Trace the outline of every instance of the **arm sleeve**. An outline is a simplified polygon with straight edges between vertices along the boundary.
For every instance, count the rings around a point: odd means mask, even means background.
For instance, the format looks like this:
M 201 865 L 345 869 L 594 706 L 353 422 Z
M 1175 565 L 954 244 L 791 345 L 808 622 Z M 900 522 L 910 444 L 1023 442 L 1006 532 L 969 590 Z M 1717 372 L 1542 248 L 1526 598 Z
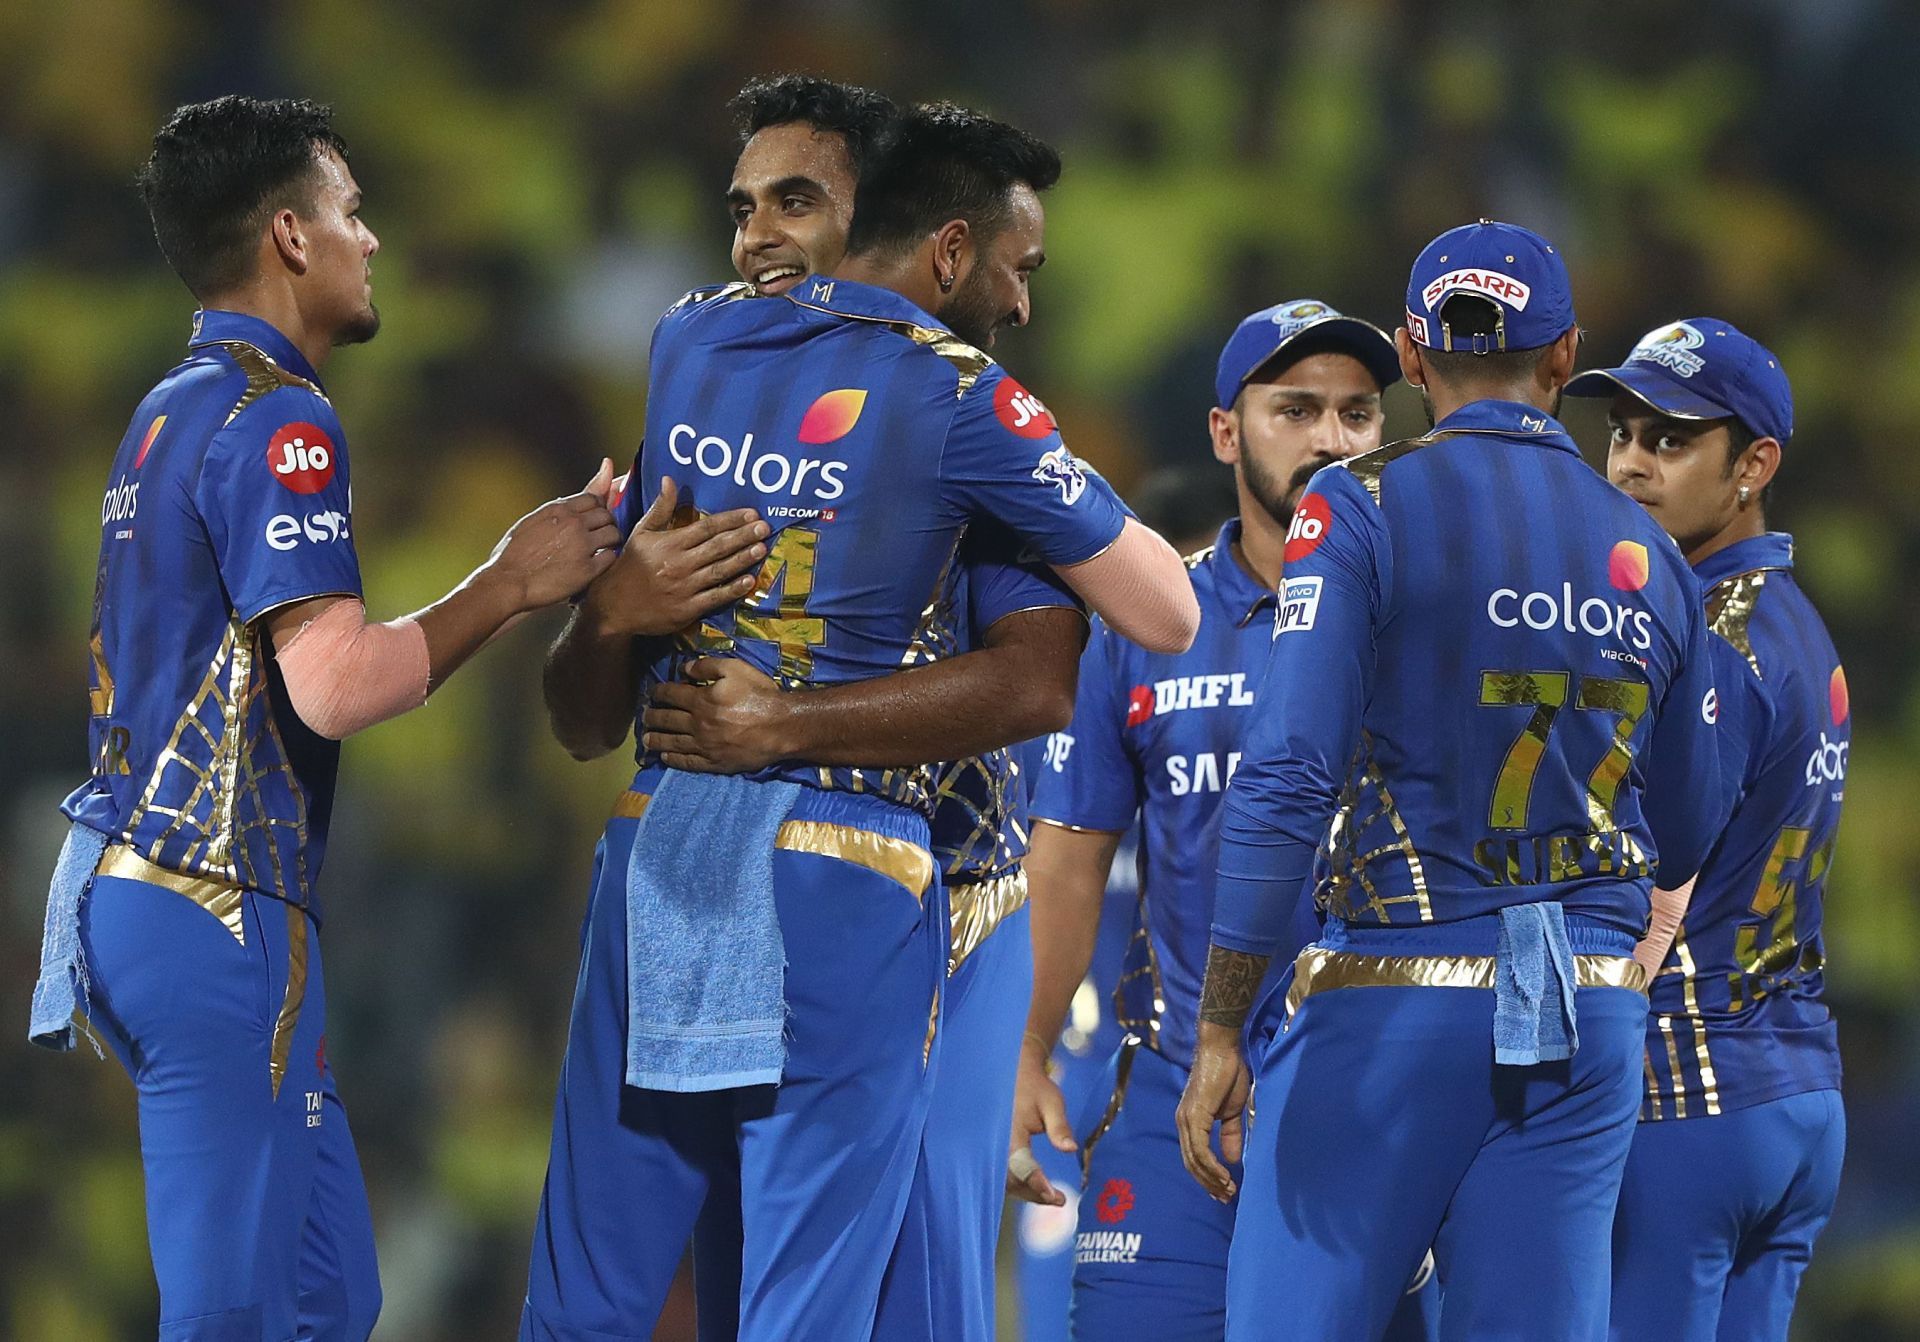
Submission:
M 989 366 L 960 400 L 946 440 L 942 461 L 942 489 L 950 503 L 966 514 L 994 518 L 1021 539 L 1041 562 L 1069 567 L 1094 557 L 1113 544 L 1129 514 L 1109 484 L 1095 471 L 1070 453 L 1045 407 L 997 365 Z
M 312 391 L 287 386 L 273 391 L 246 408 L 211 440 L 195 490 L 195 502 L 206 527 L 219 571 L 236 612 L 247 622 L 288 603 L 326 594 L 362 595 L 361 579 L 351 531 L 350 481 L 345 438 L 329 402 Z
M 1696 876 L 1729 817 L 1740 786 L 1740 773 L 1726 773 L 1721 758 L 1720 723 L 1731 693 L 1736 711 L 1744 705 L 1736 690 L 1724 695 L 1715 682 L 1722 674 L 1739 684 L 1731 662 L 1745 659 L 1708 630 L 1699 603 L 1691 604 L 1682 664 L 1658 707 L 1649 741 L 1643 806 L 1658 858 L 1656 885 L 1675 890 Z M 1716 642 L 1726 651 L 1715 653 Z
M 977 640 L 1000 619 L 1022 611 L 1047 608 L 1085 609 L 1081 602 L 1050 568 L 1022 563 L 1019 544 L 1011 534 L 992 523 L 981 523 L 969 528 L 962 552 L 968 575 L 969 622 Z
M 1140 777 L 1123 734 L 1152 716 L 1152 687 L 1143 685 L 1128 691 L 1120 687 L 1124 668 L 1117 660 L 1125 645 L 1098 620 L 1081 659 L 1074 714 L 1068 728 L 1051 736 L 1032 808 L 1035 817 L 1076 829 L 1121 833 L 1131 824 L 1141 803 Z
M 1374 635 L 1389 577 L 1386 528 L 1369 495 L 1345 470 L 1327 469 L 1316 476 L 1301 504 L 1302 510 L 1325 508 L 1324 531 L 1312 550 L 1286 564 L 1275 636 L 1254 706 L 1243 759 L 1224 800 L 1212 942 L 1224 948 L 1267 956 L 1288 943 L 1300 897 L 1354 753 L 1375 675 Z

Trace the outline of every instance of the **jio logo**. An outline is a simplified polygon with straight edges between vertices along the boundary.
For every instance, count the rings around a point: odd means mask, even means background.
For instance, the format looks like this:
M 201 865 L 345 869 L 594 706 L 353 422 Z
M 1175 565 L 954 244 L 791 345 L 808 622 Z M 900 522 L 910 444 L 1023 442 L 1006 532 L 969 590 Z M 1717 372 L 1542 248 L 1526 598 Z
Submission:
M 275 479 L 292 492 L 309 495 L 320 492 L 333 481 L 335 470 L 335 450 L 327 434 L 319 426 L 304 422 L 293 422 L 284 426 L 273 435 L 268 446 L 267 461 Z

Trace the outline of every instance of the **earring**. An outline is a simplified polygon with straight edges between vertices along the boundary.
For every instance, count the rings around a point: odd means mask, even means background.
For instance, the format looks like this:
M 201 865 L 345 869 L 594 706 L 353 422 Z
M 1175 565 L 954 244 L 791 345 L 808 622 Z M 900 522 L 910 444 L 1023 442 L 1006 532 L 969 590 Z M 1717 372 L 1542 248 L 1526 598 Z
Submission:
M 1750 487 L 1743 485 L 1738 488 L 1738 499 L 1740 504 L 1744 505 L 1748 503 L 1750 496 Z
M 941 276 L 938 282 L 940 290 L 944 293 L 951 291 L 954 281 L 951 275 Z

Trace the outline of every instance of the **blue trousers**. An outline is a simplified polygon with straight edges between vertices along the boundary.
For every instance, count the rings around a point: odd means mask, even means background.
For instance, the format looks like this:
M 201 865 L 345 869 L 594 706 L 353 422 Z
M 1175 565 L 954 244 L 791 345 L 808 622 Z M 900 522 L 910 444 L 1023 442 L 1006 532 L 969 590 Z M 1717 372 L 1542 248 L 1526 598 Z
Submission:
M 1219 1342 L 1227 1333 L 1229 1252 L 1235 1233 L 1237 1204 L 1216 1203 L 1188 1174 L 1179 1151 L 1175 1114 L 1188 1071 L 1160 1054 L 1130 1041 L 1112 1058 L 1105 1098 L 1087 1113 L 1092 1123 L 1082 1130 L 1088 1168 L 1080 1203 L 1072 1305 L 1072 1336 L 1079 1342 L 1149 1337 L 1167 1342 Z M 1435 1334 L 1439 1293 L 1429 1272 L 1416 1293 L 1401 1295 L 1385 1337 L 1392 1342 L 1428 1342 Z
M 683 1252 L 694 1233 L 702 1335 L 758 1342 L 863 1339 L 872 1329 L 883 1271 L 898 1237 L 925 1124 L 937 1038 L 934 1015 L 945 972 L 947 917 L 937 880 L 921 897 L 879 870 L 817 852 L 776 850 L 773 861 L 776 901 L 787 961 L 788 1057 L 781 1084 L 699 1093 L 646 1092 L 624 1085 L 627 991 L 625 880 L 636 820 L 611 820 L 598 859 L 556 1108 L 549 1167 L 536 1225 L 520 1337 L 526 1342 L 642 1342 L 650 1338 Z M 899 811 L 872 798 L 807 792 L 793 817 L 856 829 Z
M 381 1304 L 369 1206 L 348 1123 L 324 1052 L 325 992 L 318 938 L 305 912 L 253 891 L 216 893 L 200 882 L 201 899 L 145 880 L 95 876 L 81 904 L 81 945 L 91 978 L 88 1017 L 136 1084 L 150 1249 L 160 1291 L 160 1342 L 362 1342 L 371 1332 Z
M 1383 1336 L 1407 1284 L 1432 1245 L 1441 1285 L 1440 1337 L 1448 1342 L 1605 1342 L 1612 1216 L 1638 1109 L 1646 998 L 1622 987 L 1578 989 L 1579 1049 L 1571 1060 L 1522 1068 L 1495 1066 L 1491 1038 L 1495 993 L 1483 988 L 1349 986 L 1308 995 L 1283 1033 L 1273 1006 L 1262 1014 L 1251 1128 L 1228 1272 L 1226 1336 L 1234 1342 L 1375 1342 Z
M 1802 1274 L 1836 1201 L 1845 1143 L 1845 1117 L 1839 1091 L 1821 1089 L 1711 1116 L 1640 1123 L 1633 1138 L 1613 1233 L 1612 1336 L 1620 1340 L 1658 1338 L 1668 1342 L 1784 1342 Z
M 875 1337 L 893 1342 L 992 1342 L 995 1333 L 996 1251 L 1004 1206 L 1007 1151 L 1019 1051 L 1033 983 L 1029 909 L 1023 905 L 973 950 L 949 977 L 941 1047 L 919 1163 L 902 1233 L 884 1284 Z

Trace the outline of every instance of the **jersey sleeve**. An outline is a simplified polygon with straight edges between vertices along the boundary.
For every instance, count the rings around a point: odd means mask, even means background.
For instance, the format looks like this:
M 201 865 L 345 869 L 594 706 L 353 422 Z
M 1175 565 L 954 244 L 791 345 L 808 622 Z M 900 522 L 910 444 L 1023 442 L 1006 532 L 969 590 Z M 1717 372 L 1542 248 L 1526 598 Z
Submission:
M 970 527 L 961 553 L 968 575 L 969 622 L 977 641 L 998 621 L 1017 612 L 1038 609 L 1060 608 L 1084 611 L 1084 605 L 1050 568 L 1022 562 L 1021 548 L 1012 534 L 989 522 Z
M 946 439 L 942 459 L 942 488 L 949 502 L 967 514 L 996 519 L 1022 540 L 1040 561 L 1053 566 L 1069 566 L 1096 557 L 1117 539 L 1129 514 L 1107 481 L 1068 450 L 1047 408 L 996 365 L 989 366 L 961 398 Z
M 1691 603 L 1682 663 L 1657 708 L 1648 748 L 1644 813 L 1655 844 L 1658 863 L 1656 882 L 1662 888 L 1674 890 L 1696 875 L 1726 823 L 1737 796 L 1742 777 L 1725 772 L 1721 756 L 1720 725 L 1728 694 L 1739 694 L 1735 688 L 1723 693 L 1716 682 L 1723 675 L 1738 685 L 1738 673 L 1749 673 L 1738 653 L 1727 644 L 1725 653 L 1716 654 L 1714 644 L 1725 642 L 1709 632 L 1699 602 Z M 1731 662 L 1742 662 L 1737 673 Z
M 195 490 L 195 504 L 206 527 L 221 577 L 236 612 L 248 622 L 277 607 L 323 594 L 362 595 L 361 578 L 352 537 L 349 469 L 345 436 L 328 401 L 305 388 L 287 387 L 274 390 L 250 405 L 212 437 Z
M 1034 817 L 1072 828 L 1118 833 L 1130 826 L 1142 802 L 1140 774 L 1124 742 L 1133 703 L 1122 687 L 1124 668 L 1117 664 L 1126 644 L 1097 620 L 1081 659 L 1074 714 L 1067 729 L 1050 736 L 1032 807 Z
M 1255 698 L 1244 754 L 1224 799 L 1212 941 L 1228 949 L 1269 956 L 1288 941 L 1300 892 L 1331 819 L 1357 743 L 1375 672 L 1374 634 L 1389 590 L 1390 558 L 1386 528 L 1368 493 L 1347 471 L 1335 468 L 1317 474 L 1299 506 L 1293 533 L 1315 539 L 1296 541 L 1286 561 L 1275 633 L 1264 678 Z

